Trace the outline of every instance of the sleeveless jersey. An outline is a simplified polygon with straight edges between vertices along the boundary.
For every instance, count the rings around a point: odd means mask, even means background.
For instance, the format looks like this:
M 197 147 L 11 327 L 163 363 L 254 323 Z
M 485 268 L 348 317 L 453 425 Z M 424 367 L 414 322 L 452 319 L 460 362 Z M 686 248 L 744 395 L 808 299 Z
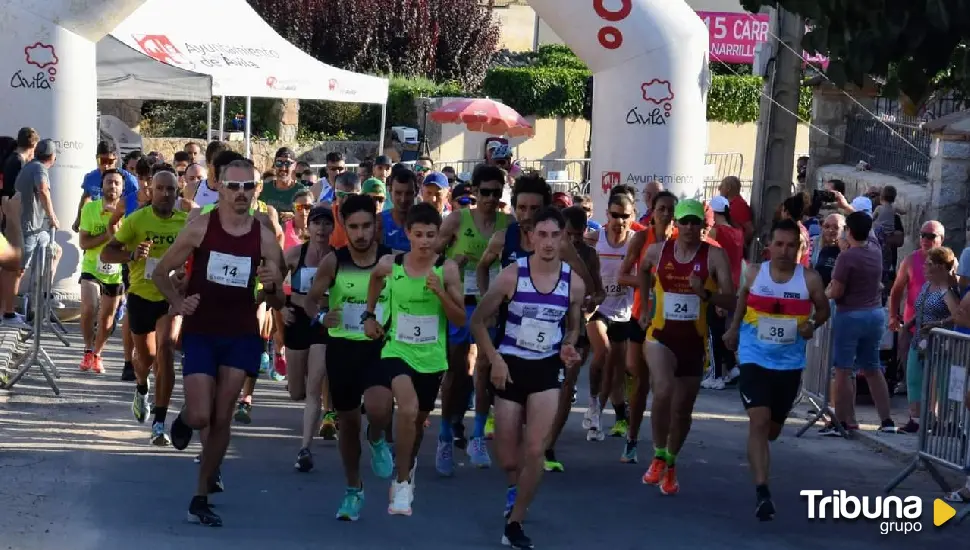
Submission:
M 152 280 L 154 269 L 159 260 L 173 243 L 186 224 L 187 216 L 185 212 L 173 211 L 170 217 L 164 218 L 157 216 L 153 208 L 149 206 L 137 210 L 125 218 L 114 239 L 123 244 L 128 251 L 135 251 L 140 243 L 150 240 L 152 244 L 147 258 L 134 261 L 129 264 L 129 292 L 146 300 L 157 302 L 166 300 Z
M 506 230 L 502 253 L 500 259 L 501 267 L 504 268 L 522 258 L 533 255 L 533 251 L 527 251 L 522 248 L 521 243 L 520 225 L 516 222 L 511 222 Z
M 805 278 L 805 267 L 797 265 L 790 281 L 782 283 L 775 282 L 770 275 L 770 262 L 763 262 L 750 288 L 739 334 L 738 356 L 741 364 L 752 363 L 769 370 L 798 370 L 805 367 L 806 342 L 796 328 L 810 317 L 813 308 Z
M 330 308 L 340 308 L 341 320 L 338 326 L 328 330 L 330 337 L 359 341 L 366 341 L 370 339 L 365 335 L 361 318 L 366 310 L 368 289 L 371 272 L 382 256 L 392 253 L 389 249 L 379 244 L 374 264 L 367 266 L 360 266 L 355 263 L 348 248 L 342 248 L 334 251 L 337 263 L 337 271 L 330 290 Z M 386 284 L 379 296 L 375 311 L 378 322 L 383 326 L 387 323 L 389 311 L 388 304 L 388 289 Z
M 303 242 L 296 231 L 293 220 L 288 220 L 284 225 L 283 229 L 284 239 L 284 249 L 289 249 L 294 246 L 301 244 Z
M 503 314 L 499 324 L 503 328 L 498 349 L 499 353 L 530 360 L 544 359 L 558 354 L 565 331 L 565 322 L 569 304 L 571 272 L 570 266 L 565 262 L 560 262 L 560 277 L 554 289 L 548 293 L 540 293 L 536 288 L 531 277 L 530 259 L 526 257 L 517 260 L 518 279 L 516 289 L 510 301 L 503 309 Z
M 383 245 L 389 248 L 395 253 L 409 252 L 411 248 L 410 242 L 404 229 L 402 226 L 397 225 L 390 210 L 386 210 L 380 214 L 382 218 L 382 239 Z
M 243 236 L 230 235 L 221 226 L 219 209 L 209 216 L 206 233 L 201 244 L 194 252 L 193 268 L 190 273 L 186 295 L 200 294 L 200 302 L 194 314 L 183 318 L 183 330 L 187 333 L 228 336 L 259 335 L 260 329 L 256 315 L 258 307 L 255 299 L 256 289 L 256 270 L 261 260 L 261 223 L 252 218 L 250 230 Z
M 219 195 L 218 191 L 211 189 L 208 185 L 208 179 L 201 181 L 195 194 L 193 201 L 201 207 L 204 207 L 208 205 L 214 204 L 218 201 Z
M 290 286 L 293 293 L 300 295 L 307 295 L 312 285 L 317 270 L 317 266 L 306 266 L 306 258 L 309 247 L 309 243 L 305 243 L 300 246 L 300 254 L 297 266 L 290 276 Z
M 436 373 L 448 370 L 446 337 L 448 322 L 439 298 L 426 288 L 427 277 L 412 277 L 406 271 L 403 265 L 405 254 L 398 254 L 395 259 L 391 274 L 387 277 L 385 285 L 389 300 L 389 328 L 386 342 L 382 350 L 381 358 L 400 358 L 418 373 Z M 443 266 L 445 258 L 442 254 L 433 268 L 433 272 L 444 281 Z
M 596 310 L 602 315 L 612 321 L 620 322 L 629 321 L 631 317 L 633 301 L 633 288 L 619 285 L 619 278 L 621 265 L 626 256 L 633 233 L 630 230 L 624 243 L 616 247 L 610 244 L 606 232 L 601 232 L 595 248 L 600 259 L 601 277 L 606 297 Z
M 700 345 L 706 340 L 708 332 L 707 313 L 709 304 L 700 298 L 690 287 L 689 278 L 692 273 L 696 273 L 702 280 L 705 288 L 713 292 L 717 290 L 709 271 L 708 256 L 711 245 L 705 242 L 701 243 L 693 259 L 685 263 L 676 262 L 674 251 L 674 241 L 668 240 L 663 243 L 654 279 L 654 314 L 646 336 L 651 340 L 662 343 L 673 340 L 684 340 L 697 341 Z
M 460 216 L 460 223 L 454 243 L 446 250 L 447 257 L 452 258 L 462 255 L 469 259 L 461 272 L 464 296 L 480 296 L 477 279 L 476 268 L 487 247 L 489 239 L 482 236 L 474 221 L 471 209 L 462 209 L 456 214 Z M 505 230 L 508 226 L 508 215 L 502 212 L 496 212 L 494 231 Z M 490 268 L 490 280 L 494 281 L 498 274 L 500 262 L 496 261 Z
M 638 259 L 633 273 L 636 274 L 650 245 L 660 242 L 657 235 L 656 228 L 649 224 L 646 229 L 646 238 Z M 631 317 L 634 320 L 638 320 L 641 314 L 642 300 L 641 294 L 639 286 L 633 288 L 633 303 Z M 652 317 L 654 313 L 652 309 L 652 289 L 649 297 L 648 295 L 647 305 L 648 309 L 648 316 Z M 670 239 L 675 239 L 678 234 L 678 228 L 674 226 Z M 653 272 L 656 273 L 656 265 Z

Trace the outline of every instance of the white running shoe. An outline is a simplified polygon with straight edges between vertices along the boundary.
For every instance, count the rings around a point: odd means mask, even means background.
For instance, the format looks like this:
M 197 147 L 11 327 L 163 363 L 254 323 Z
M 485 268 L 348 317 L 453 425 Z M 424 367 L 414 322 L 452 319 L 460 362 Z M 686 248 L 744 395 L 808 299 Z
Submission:
M 592 416 L 594 407 L 597 407 L 598 403 L 598 397 L 590 397 L 589 403 L 582 422 L 582 427 L 587 430 L 590 429 Z
M 392 481 L 390 497 L 390 502 L 388 508 L 388 513 L 392 515 L 401 515 L 410 516 L 412 513 L 411 503 L 413 502 L 413 490 L 411 484 L 407 482 L 402 482 Z
M 600 429 L 596 429 L 590 428 L 587 432 L 586 438 L 588 442 L 594 442 L 604 441 L 605 437 L 605 433 Z

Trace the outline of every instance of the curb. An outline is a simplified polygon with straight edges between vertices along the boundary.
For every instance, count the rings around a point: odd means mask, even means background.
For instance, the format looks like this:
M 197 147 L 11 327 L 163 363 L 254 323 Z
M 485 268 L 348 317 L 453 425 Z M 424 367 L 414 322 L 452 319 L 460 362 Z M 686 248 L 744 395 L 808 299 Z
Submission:
M 0 386 L 5 385 L 7 378 L 13 374 L 11 367 L 12 360 L 17 356 L 22 347 L 21 329 L 13 327 L 5 326 L 0 325 Z
M 858 442 L 875 451 L 885 455 L 899 462 L 904 463 L 912 462 L 916 456 L 916 452 L 904 449 L 887 441 L 887 437 L 903 437 L 905 436 L 891 434 L 887 435 L 867 430 L 857 430 L 854 435 L 850 440 Z

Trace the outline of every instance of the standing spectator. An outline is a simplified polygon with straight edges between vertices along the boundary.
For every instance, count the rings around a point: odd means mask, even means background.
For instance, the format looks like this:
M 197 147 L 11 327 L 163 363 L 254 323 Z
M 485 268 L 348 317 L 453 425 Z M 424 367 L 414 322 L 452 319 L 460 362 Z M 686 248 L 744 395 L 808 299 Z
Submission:
M 24 270 L 31 260 L 33 253 L 37 248 L 50 245 L 55 247 L 54 264 L 51 269 L 56 272 L 56 266 L 61 251 L 55 243 L 50 243 L 48 230 L 61 228 L 54 210 L 50 189 L 49 169 L 53 166 L 56 160 L 56 146 L 52 140 L 46 139 L 38 142 L 35 148 L 33 160 L 27 163 L 20 172 L 15 182 L 15 188 L 22 198 L 21 233 L 23 237 L 23 249 L 21 271 L 14 287 L 18 287 Z
M 811 248 L 810 265 L 821 277 L 826 288 L 829 286 L 837 259 L 842 249 L 840 241 L 845 225 L 845 217 L 839 213 L 832 213 L 826 217 L 822 225 L 822 233 L 813 240 Z
M 962 296 L 967 294 L 967 289 L 970 288 L 970 218 L 968 218 L 965 224 L 967 228 L 965 238 L 966 245 L 960 255 L 957 268 L 958 283 Z
M 77 214 L 72 226 L 74 233 L 79 231 L 80 214 L 84 204 L 101 198 L 102 190 L 102 175 L 105 171 L 118 168 L 119 159 L 117 149 L 114 145 L 102 140 L 98 145 L 96 153 L 98 167 L 85 175 L 81 185 L 83 193 L 77 209 Z M 124 169 L 119 169 L 125 182 L 122 196 L 125 206 L 125 215 L 130 214 L 138 208 L 138 182 L 135 176 Z M 27 204 L 30 200 L 25 197 L 23 203 Z
M 750 243 L 754 235 L 753 214 L 748 204 L 740 194 L 741 190 L 741 182 L 739 178 L 735 176 L 727 176 L 722 181 L 718 190 L 722 196 L 728 199 L 732 218 L 733 225 L 743 231 L 745 246 Z
M 373 176 L 381 180 L 386 186 L 392 167 L 391 158 L 385 155 L 380 155 L 374 160 L 373 171 Z
M 891 417 L 889 391 L 880 363 L 879 350 L 886 322 L 880 295 L 882 261 L 880 245 L 871 234 L 872 217 L 862 212 L 854 212 L 846 218 L 848 248 L 838 256 L 826 294 L 837 306 L 833 321 L 832 360 L 836 375 L 834 387 L 834 403 L 837 416 L 846 430 L 858 430 L 858 423 L 855 414 L 855 386 L 852 376 L 855 369 L 861 369 L 864 373 L 881 422 L 880 431 L 893 433 L 897 430 Z M 822 435 L 840 436 L 840 432 L 833 424 L 822 428 Z
M 4 159 L 3 172 L 2 201 L 9 200 L 16 192 L 15 184 L 24 166 L 34 158 L 35 148 L 40 140 L 38 133 L 33 128 L 25 127 L 19 130 L 16 142 L 16 148 Z M 3 324 L 14 325 L 22 327 L 26 326 L 24 318 L 15 312 L 15 298 L 20 276 L 20 270 L 3 269 L 0 273 L 0 307 L 3 313 Z M 6 231 L 7 228 L 13 225 L 21 226 L 20 220 L 7 220 L 4 213 L 4 218 L 0 222 L 0 230 Z
M 643 194 L 643 198 L 645 206 L 645 213 L 641 217 L 639 222 L 645 226 L 650 224 L 652 213 L 650 210 L 650 206 L 657 194 L 664 190 L 662 183 L 655 180 L 650 180 L 644 187 Z

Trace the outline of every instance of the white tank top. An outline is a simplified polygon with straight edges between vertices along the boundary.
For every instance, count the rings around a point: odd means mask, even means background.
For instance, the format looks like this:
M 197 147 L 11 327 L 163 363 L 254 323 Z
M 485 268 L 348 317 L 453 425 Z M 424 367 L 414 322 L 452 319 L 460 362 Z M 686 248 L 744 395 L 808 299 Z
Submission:
M 194 201 L 200 208 L 211 204 L 215 204 L 218 200 L 219 195 L 217 191 L 210 188 L 207 180 L 203 180 L 199 185 L 194 198 Z
M 620 247 L 615 247 L 610 244 L 605 227 L 600 234 L 595 248 L 600 260 L 600 272 L 604 289 L 606 293 L 606 298 L 598 308 L 599 313 L 612 321 L 622 322 L 631 320 L 634 289 L 629 287 L 620 286 L 618 280 L 622 263 L 627 254 L 633 232 L 629 231 L 625 241 Z

